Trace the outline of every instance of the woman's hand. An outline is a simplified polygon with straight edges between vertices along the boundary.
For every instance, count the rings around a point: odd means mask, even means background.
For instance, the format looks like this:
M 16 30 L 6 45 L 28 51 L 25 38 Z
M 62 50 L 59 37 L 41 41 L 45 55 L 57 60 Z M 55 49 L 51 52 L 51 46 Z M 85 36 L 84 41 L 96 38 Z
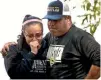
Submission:
M 31 52 L 35 54 L 36 55 L 37 54 L 39 49 L 40 49 L 40 45 L 38 41 L 36 40 L 31 42 L 30 41 Z

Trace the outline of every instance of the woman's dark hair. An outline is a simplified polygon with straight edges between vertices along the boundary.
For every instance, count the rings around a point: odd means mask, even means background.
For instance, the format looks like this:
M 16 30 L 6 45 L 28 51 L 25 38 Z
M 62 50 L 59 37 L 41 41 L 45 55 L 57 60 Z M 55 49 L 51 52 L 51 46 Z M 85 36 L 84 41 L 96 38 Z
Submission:
M 42 30 L 43 33 L 43 24 L 40 22 L 36 21 L 32 21 L 25 24 L 24 24 L 24 23 L 25 22 L 29 20 L 35 19 L 42 20 L 39 18 L 34 16 L 28 15 L 27 14 L 24 18 L 23 23 L 24 25 L 22 25 L 22 26 L 22 30 L 21 35 L 18 36 L 18 41 L 17 39 L 18 43 L 18 48 L 20 51 L 24 48 L 30 49 L 30 48 L 27 43 L 24 36 L 23 31 L 25 30 L 26 26 L 28 26 L 34 24 L 39 24 L 41 26 Z

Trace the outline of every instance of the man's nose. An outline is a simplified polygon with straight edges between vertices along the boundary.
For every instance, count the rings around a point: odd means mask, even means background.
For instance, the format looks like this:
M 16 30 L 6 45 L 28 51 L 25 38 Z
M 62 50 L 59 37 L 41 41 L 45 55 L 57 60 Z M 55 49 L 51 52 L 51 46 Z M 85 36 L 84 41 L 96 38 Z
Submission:
M 50 26 L 54 26 L 55 25 L 55 21 L 53 20 L 48 20 L 48 25 Z

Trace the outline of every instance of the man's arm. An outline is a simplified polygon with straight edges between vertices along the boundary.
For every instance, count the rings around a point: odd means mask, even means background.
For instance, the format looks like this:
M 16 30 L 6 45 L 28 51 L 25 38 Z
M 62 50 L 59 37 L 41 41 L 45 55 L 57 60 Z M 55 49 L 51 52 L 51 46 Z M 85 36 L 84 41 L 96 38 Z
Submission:
M 83 48 L 83 50 L 88 59 L 90 60 L 92 64 L 86 77 L 84 78 L 87 79 L 98 79 L 100 76 L 100 44 L 97 43 L 93 38 L 94 37 L 89 36 L 88 37 L 84 37 L 83 40 L 82 44 L 83 43 L 82 45 L 84 46 L 82 46 Z M 87 41 L 87 39 L 88 39 L 88 40 Z M 85 43 L 85 41 L 86 41 L 86 42 Z
M 19 52 L 16 45 L 12 45 L 10 46 L 9 47 L 9 51 L 8 51 L 6 56 L 4 58 L 4 62 L 6 70 L 11 79 L 16 78 L 14 79 L 19 78 L 23 78 L 26 73 L 27 72 L 28 72 L 32 69 L 33 59 L 33 58 L 37 57 L 33 54 L 35 53 L 28 52 L 28 53 L 25 51 L 23 51 L 19 53 Z M 26 54 L 25 56 L 23 55 Z
M 97 42 L 96 41 L 93 37 L 94 36 L 88 35 L 90 34 L 86 34 L 79 39 L 77 39 L 78 41 L 79 46 L 78 47 L 81 53 L 82 52 L 84 56 L 85 54 L 85 58 L 86 56 L 89 60 L 91 64 L 91 66 L 85 78 L 86 79 L 98 79 L 100 76 L 100 67 L 101 69 L 100 64 L 100 44 Z

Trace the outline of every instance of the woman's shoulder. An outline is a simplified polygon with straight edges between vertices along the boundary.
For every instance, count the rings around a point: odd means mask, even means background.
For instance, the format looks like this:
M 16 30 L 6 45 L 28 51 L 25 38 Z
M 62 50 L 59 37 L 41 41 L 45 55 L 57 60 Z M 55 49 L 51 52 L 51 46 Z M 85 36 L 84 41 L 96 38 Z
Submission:
M 9 51 L 11 51 L 18 52 L 18 48 L 17 44 L 13 44 L 15 45 L 10 45 L 9 47 Z

